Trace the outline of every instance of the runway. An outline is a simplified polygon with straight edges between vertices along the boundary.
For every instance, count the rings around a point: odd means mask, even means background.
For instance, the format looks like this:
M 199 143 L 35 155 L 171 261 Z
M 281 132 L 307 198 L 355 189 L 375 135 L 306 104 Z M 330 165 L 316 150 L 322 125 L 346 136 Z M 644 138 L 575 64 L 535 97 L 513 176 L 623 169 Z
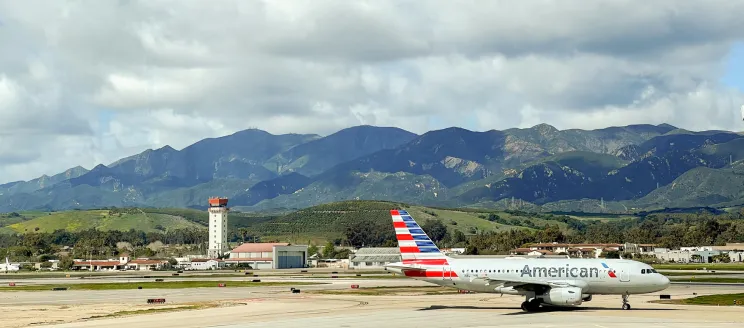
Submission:
M 658 293 L 631 297 L 632 311 L 620 310 L 621 300 L 620 296 L 599 296 L 577 308 L 526 314 L 520 310 L 521 297 L 485 294 L 411 295 L 392 296 L 338 295 L 311 294 L 310 290 L 349 289 L 351 284 L 358 284 L 362 287 L 395 286 L 429 286 L 428 283 L 407 279 L 297 279 L 301 281 L 315 280 L 325 285 L 301 286 L 301 294 L 290 293 L 290 286 L 235 288 L 210 288 L 155 290 L 0 292 L 0 317 L 12 327 L 43 326 L 62 328 L 69 327 L 116 327 L 169 328 L 208 327 L 219 328 L 284 327 L 419 327 L 424 326 L 433 328 L 446 327 L 595 327 L 603 328 L 648 325 L 655 327 L 741 327 L 744 323 L 744 306 L 690 306 L 648 303 L 659 298 Z M 128 310 L 138 310 L 214 301 L 224 302 L 223 307 L 98 319 L 88 318 Z M 743 286 L 717 286 L 673 285 L 663 293 L 675 299 L 707 294 L 736 293 L 744 292 Z M 146 298 L 167 298 L 167 305 L 146 305 Z

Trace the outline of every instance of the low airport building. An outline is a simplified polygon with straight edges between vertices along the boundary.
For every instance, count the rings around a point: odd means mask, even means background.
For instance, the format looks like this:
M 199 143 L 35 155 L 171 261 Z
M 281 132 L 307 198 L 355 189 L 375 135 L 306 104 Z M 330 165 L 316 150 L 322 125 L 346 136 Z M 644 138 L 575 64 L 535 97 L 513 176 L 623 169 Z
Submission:
M 287 243 L 244 243 L 231 251 L 228 259 L 225 259 L 226 264 L 235 265 L 243 263 L 247 263 L 254 269 L 275 269 L 298 268 L 303 268 L 307 267 L 308 257 L 308 245 L 290 245 Z
M 165 268 L 169 266 L 169 262 L 166 260 L 160 260 L 141 258 L 143 259 L 138 259 L 132 260 L 126 263 L 126 269 L 129 270 L 145 271 L 160 270 Z
M 81 270 L 104 271 L 113 271 L 115 270 L 124 269 L 125 265 L 121 263 L 117 260 L 101 260 L 83 261 L 79 260 L 73 262 L 72 270 Z
M 603 253 L 614 251 L 623 253 L 646 254 L 652 254 L 655 248 L 655 244 L 646 244 L 624 243 L 625 244 L 613 243 L 581 244 L 553 243 L 537 243 L 533 244 L 529 244 L 524 247 L 515 249 L 510 252 L 513 255 L 525 255 L 529 256 L 552 255 L 566 255 L 577 258 L 597 258 L 601 257 Z
M 207 258 L 201 259 L 191 259 L 185 267 L 186 270 L 216 270 L 219 268 L 224 267 L 224 261 L 219 260 L 215 259 L 205 259 Z
M 656 249 L 653 253 L 657 258 L 665 262 L 686 263 L 709 263 L 721 261 L 721 256 L 728 256 L 728 262 L 744 262 L 744 244 L 740 243 L 728 243 L 723 246 L 704 246 L 682 247 L 678 250 L 672 250 L 661 248 Z
M 361 248 L 349 256 L 349 268 L 362 269 L 383 269 L 385 265 L 401 261 L 401 254 L 398 247 L 372 247 L 368 248 Z

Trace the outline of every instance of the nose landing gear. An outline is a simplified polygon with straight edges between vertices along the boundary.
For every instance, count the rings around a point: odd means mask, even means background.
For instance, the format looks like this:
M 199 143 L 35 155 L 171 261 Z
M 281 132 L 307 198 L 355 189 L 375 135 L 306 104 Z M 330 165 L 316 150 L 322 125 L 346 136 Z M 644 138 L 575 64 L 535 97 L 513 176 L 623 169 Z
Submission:
M 625 310 L 630 310 L 631 308 L 630 304 L 628 303 L 628 299 L 629 295 L 627 293 L 623 295 L 622 296 L 623 302 L 622 309 Z

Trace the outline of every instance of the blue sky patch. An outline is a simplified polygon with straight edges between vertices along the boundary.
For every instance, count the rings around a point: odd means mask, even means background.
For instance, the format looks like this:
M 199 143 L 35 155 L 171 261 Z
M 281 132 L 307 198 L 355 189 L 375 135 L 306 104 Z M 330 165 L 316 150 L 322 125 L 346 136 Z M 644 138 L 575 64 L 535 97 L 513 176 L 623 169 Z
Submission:
M 722 82 L 728 86 L 735 87 L 744 92 L 744 42 L 740 42 L 735 44 L 729 54 L 726 66 L 726 75 L 722 78 Z

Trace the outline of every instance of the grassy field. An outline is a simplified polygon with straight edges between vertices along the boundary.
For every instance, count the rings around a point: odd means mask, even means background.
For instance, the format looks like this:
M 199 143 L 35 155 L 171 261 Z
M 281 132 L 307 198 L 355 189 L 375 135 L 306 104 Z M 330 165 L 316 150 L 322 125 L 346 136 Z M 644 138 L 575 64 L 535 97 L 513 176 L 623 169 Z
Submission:
M 699 296 L 691 298 L 674 300 L 657 300 L 652 302 L 658 303 L 673 304 L 698 305 L 730 306 L 736 305 L 740 306 L 744 305 L 744 293 L 737 294 L 725 294 L 709 295 Z M 737 302 L 735 305 L 735 300 Z
M 661 273 L 666 276 L 670 277 L 679 276 L 699 276 L 720 275 L 726 275 L 739 274 L 741 273 L 728 272 L 724 273 L 714 272 L 700 271 L 682 272 L 676 271 L 672 272 L 658 271 Z M 691 270 L 686 270 L 689 271 Z
M 248 277 L 255 275 L 259 277 L 306 277 L 310 278 L 323 277 L 328 277 L 335 275 L 341 277 L 345 276 L 357 278 L 379 278 L 393 277 L 391 273 L 383 270 L 350 270 L 325 268 L 326 269 L 309 269 L 307 273 L 300 270 L 289 270 L 285 269 L 273 270 L 249 270 L 245 271 L 241 270 L 236 272 L 232 270 L 204 271 L 186 271 L 176 276 L 172 276 L 176 271 L 150 271 L 146 272 L 138 271 L 112 272 L 68 271 L 42 272 L 10 272 L 8 273 L 0 272 L 0 279 L 32 279 L 55 278 L 64 278 L 69 275 L 71 279 L 77 279 L 90 277 L 95 278 L 179 278 L 191 278 L 198 279 L 203 278 Z M 355 277 L 359 273 L 362 277 Z M 336 274 L 331 272 L 339 272 Z
M 353 295 L 376 296 L 408 295 L 432 295 L 453 294 L 457 294 L 459 290 L 451 288 L 436 286 L 427 286 L 425 287 L 361 287 L 357 289 L 333 290 L 318 290 L 308 291 L 308 293 L 331 295 Z
M 669 279 L 674 282 L 693 282 L 716 283 L 735 283 L 737 284 L 744 283 L 744 278 L 736 278 L 714 277 L 706 277 L 684 278 L 677 278 L 673 277 Z
M 740 271 L 744 271 L 744 263 L 696 263 L 692 264 L 654 264 L 651 266 L 658 270 L 721 270 Z
M 121 214 L 109 215 L 108 210 L 91 210 L 87 211 L 71 211 L 48 213 L 44 215 L 40 215 L 30 220 L 14 223 L 6 227 L 16 232 L 23 233 L 36 231 L 41 232 L 52 232 L 56 230 L 77 231 L 93 228 L 106 231 L 111 230 L 127 231 L 131 229 L 140 230 L 147 232 L 162 231 L 157 228 L 177 229 L 194 227 L 205 229 L 207 228 L 189 221 L 181 217 L 172 215 L 140 212 L 135 214 Z
M 599 215 L 587 216 L 567 215 L 570 217 L 578 220 L 593 221 L 591 220 L 597 221 L 606 222 L 614 220 L 633 219 L 638 218 L 635 216 L 629 215 L 616 217 L 614 216 L 603 216 Z
M 507 230 L 513 228 L 512 226 L 507 226 L 492 222 L 478 217 L 482 213 L 472 212 L 464 212 L 453 210 L 430 209 L 430 208 L 416 206 L 408 209 L 409 212 L 415 220 L 422 224 L 425 220 L 432 219 L 441 219 L 450 231 L 459 230 L 466 234 L 474 228 L 478 231 L 490 231 Z M 457 222 L 456 226 L 449 223 L 452 221 Z
M 8 287 L 1 287 L 0 291 L 48 291 L 60 287 L 65 287 L 69 290 L 114 290 L 137 289 L 140 287 L 143 289 L 173 289 L 196 288 L 215 288 L 222 283 L 228 288 L 243 287 L 276 286 L 282 286 L 315 285 L 319 283 L 291 282 L 262 282 L 240 281 L 164 281 L 162 282 L 148 282 L 126 283 L 96 283 L 76 284 L 32 285 Z
M 473 228 L 477 231 L 506 231 L 514 229 L 524 229 L 527 227 L 520 225 L 515 225 L 503 224 L 487 220 L 488 215 L 492 213 L 509 222 L 516 220 L 522 222 L 530 222 L 536 226 L 542 226 L 546 224 L 553 224 L 565 228 L 566 224 L 562 222 L 548 220 L 532 217 L 524 217 L 510 214 L 505 212 L 473 211 L 465 211 L 438 209 L 416 206 L 408 208 L 409 213 L 420 223 L 429 219 L 439 219 L 443 221 L 450 231 L 459 230 L 466 234 L 470 234 Z M 456 224 L 450 224 L 453 220 Z
M 253 233 L 259 234 L 264 241 L 285 241 L 320 244 L 330 240 L 344 237 L 344 225 L 363 219 L 368 219 L 389 223 L 389 208 L 398 208 L 400 204 L 378 201 L 347 201 L 316 206 L 284 215 L 271 216 L 242 213 L 234 213 L 229 221 L 231 231 L 243 226 Z M 208 216 L 206 212 L 192 209 L 170 209 L 137 208 L 124 210 L 111 215 L 108 210 L 87 210 L 56 212 L 23 212 L 18 215 L 0 214 L 0 233 L 52 232 L 59 229 L 73 232 L 93 228 L 105 231 L 115 230 L 124 231 L 132 229 L 150 232 L 193 227 L 204 229 Z M 498 231 L 541 227 L 547 223 L 566 227 L 565 223 L 533 217 L 514 216 L 504 212 L 431 208 L 422 206 L 405 206 L 418 221 L 422 222 L 428 219 L 441 219 L 452 233 L 457 229 L 467 235 L 479 232 Z M 492 222 L 486 219 L 492 212 L 508 222 Z

